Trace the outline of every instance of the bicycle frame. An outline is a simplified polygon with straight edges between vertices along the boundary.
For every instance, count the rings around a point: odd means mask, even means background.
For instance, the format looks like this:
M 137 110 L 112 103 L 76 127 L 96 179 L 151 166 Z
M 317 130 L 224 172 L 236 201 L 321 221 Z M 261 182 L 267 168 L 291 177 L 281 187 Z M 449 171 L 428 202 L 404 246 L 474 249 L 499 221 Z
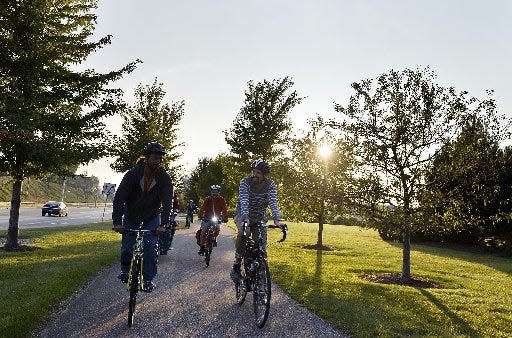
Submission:
M 136 230 L 131 229 L 128 231 L 136 236 L 134 245 L 133 246 L 132 258 L 130 263 L 130 267 L 128 275 L 128 280 L 126 287 L 130 294 L 128 317 L 128 326 L 131 327 L 133 323 L 136 302 L 137 292 L 143 290 L 144 280 L 143 273 L 144 251 L 144 238 L 145 234 L 151 231 L 140 228 Z
M 212 219 L 208 220 L 208 226 L 206 230 L 205 260 L 206 266 L 207 267 L 209 266 L 211 254 L 212 253 L 215 239 L 215 228 L 217 224 L 219 224 L 217 217 L 213 217 Z
M 237 302 L 240 306 L 244 303 L 247 292 L 253 291 L 253 304 L 256 321 L 258 327 L 262 328 L 265 324 L 268 317 L 270 307 L 271 289 L 271 279 L 265 250 L 267 246 L 264 245 L 263 233 L 262 229 L 267 228 L 280 228 L 276 226 L 268 226 L 265 224 L 256 224 L 251 227 L 258 227 L 258 239 L 249 238 L 247 231 L 249 227 L 246 223 L 243 227 L 243 237 L 245 238 L 244 253 L 242 258 L 241 277 L 235 286 Z M 287 228 L 285 224 L 282 229 L 283 233 L 283 237 L 279 242 L 285 241 L 287 233 Z
M 139 230 L 128 230 L 136 235 L 135 242 L 133 248 L 132 258 L 130 263 L 129 276 L 127 285 L 127 289 L 130 290 L 133 282 L 132 277 L 132 272 L 136 264 L 138 269 L 138 279 L 137 277 L 138 290 L 141 291 L 143 283 L 143 270 L 144 250 L 143 252 L 144 244 L 144 232 L 150 232 L 150 230 L 137 229 Z

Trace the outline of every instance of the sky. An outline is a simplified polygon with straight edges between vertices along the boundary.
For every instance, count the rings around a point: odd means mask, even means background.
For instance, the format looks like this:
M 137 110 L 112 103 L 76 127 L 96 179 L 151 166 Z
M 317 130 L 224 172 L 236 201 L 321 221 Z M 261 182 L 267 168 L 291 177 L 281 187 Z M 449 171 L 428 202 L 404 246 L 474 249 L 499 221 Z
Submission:
M 157 78 L 166 92 L 164 103 L 185 100 L 185 114 L 179 126 L 179 141 L 185 143 L 181 163 L 189 173 L 201 157 L 213 157 L 228 150 L 223 131 L 228 130 L 244 102 L 244 93 L 250 80 L 257 82 L 290 76 L 299 95 L 306 98 L 290 114 L 296 132 L 307 129 L 307 121 L 318 114 L 325 117 L 335 117 L 334 103 L 346 104 L 351 94 L 351 83 L 375 77 L 392 69 L 398 70 L 429 66 L 437 75 L 440 84 L 468 91 L 472 96 L 484 98 L 486 89 L 493 89 L 499 111 L 512 117 L 512 1 L 504 0 L 489 1 L 447 0 L 418 1 L 270 0 L 263 1 L 155 0 L 99 0 L 95 38 L 112 35 L 112 43 L 89 57 L 84 66 L 103 72 L 118 69 L 137 58 L 143 61 L 136 70 L 114 84 L 125 91 L 125 101 L 134 104 L 134 90 L 138 84 L 149 85 Z M 78 170 L 100 178 L 100 182 L 119 183 L 123 174 L 113 172 L 109 166 L 113 159 L 102 159 Z M 107 129 L 120 136 L 122 120 L 119 116 L 106 119 Z

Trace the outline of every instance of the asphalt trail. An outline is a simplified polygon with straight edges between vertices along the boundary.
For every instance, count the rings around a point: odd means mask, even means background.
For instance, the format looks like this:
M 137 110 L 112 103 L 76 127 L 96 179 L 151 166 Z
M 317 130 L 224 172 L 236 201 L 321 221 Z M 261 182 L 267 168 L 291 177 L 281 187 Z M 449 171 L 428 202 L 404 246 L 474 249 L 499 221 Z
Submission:
M 252 293 L 248 294 L 246 301 L 241 307 L 235 302 L 234 287 L 229 275 L 234 253 L 234 246 L 231 229 L 224 226 L 218 239 L 218 245 L 214 250 L 210 267 L 206 268 L 203 257 L 198 255 L 194 234 L 198 226 L 197 221 L 191 228 L 177 231 L 169 255 L 159 257 L 158 276 L 154 279 L 157 286 L 151 294 L 139 293 L 134 324 L 130 329 L 127 325 L 128 292 L 116 278 L 119 271 L 118 263 L 107 269 L 97 276 L 71 300 L 52 322 L 38 333 L 37 337 L 235 337 L 346 337 L 345 335 L 286 295 L 276 284 L 272 284 L 272 298 L 269 318 L 264 328 L 260 329 L 255 325 L 252 309 Z

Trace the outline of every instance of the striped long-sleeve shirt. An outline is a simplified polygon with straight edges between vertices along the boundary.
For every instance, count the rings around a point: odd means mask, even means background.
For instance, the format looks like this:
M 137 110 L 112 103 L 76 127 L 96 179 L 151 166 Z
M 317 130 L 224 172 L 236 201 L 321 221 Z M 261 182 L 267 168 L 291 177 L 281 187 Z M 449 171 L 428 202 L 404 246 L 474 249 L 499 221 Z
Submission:
M 252 223 L 256 223 L 262 221 L 266 222 L 268 219 L 266 215 L 266 210 L 269 205 L 272 212 L 272 216 L 275 221 L 279 220 L 279 214 L 276 185 L 273 180 L 266 179 L 258 184 L 255 183 L 252 176 L 248 176 L 241 180 L 239 190 L 239 197 L 237 205 L 237 212 L 241 217 L 242 220 Z

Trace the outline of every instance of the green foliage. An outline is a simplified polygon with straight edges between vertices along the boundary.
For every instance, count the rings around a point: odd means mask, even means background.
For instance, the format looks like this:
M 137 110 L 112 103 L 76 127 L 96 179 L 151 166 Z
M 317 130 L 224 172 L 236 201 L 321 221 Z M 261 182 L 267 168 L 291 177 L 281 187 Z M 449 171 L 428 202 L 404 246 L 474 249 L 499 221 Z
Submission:
M 382 241 L 375 231 L 353 226 L 325 225 L 325 244 L 331 247 L 333 251 L 320 251 L 303 248 L 316 238 L 316 224 L 302 223 L 289 223 L 289 237 L 284 243 L 269 246 L 268 253 L 272 279 L 293 298 L 349 335 L 356 337 L 512 337 L 512 306 L 511 300 L 512 280 L 512 259 L 423 245 L 413 245 L 412 252 L 415 263 L 416 276 L 438 284 L 439 288 L 419 288 L 389 284 L 380 284 L 361 279 L 363 274 L 390 273 L 400 268 L 401 248 L 397 245 Z M 277 231 L 269 231 L 269 242 L 275 242 L 281 233 Z
M 101 270 L 110 265 L 118 258 L 120 236 L 111 230 L 111 222 L 97 224 L 40 229 L 28 229 L 24 231 L 24 238 L 31 239 L 38 249 L 34 251 L 4 253 L 0 253 L 0 295 L 0 337 L 29 337 L 40 321 L 45 318 L 62 302 L 71 296 Z M 0 236 L 5 236 L 5 232 L 0 232 Z
M 137 161 L 142 155 L 147 144 L 155 141 L 161 143 L 165 148 L 167 152 L 163 164 L 167 171 L 172 174 L 175 182 L 179 182 L 181 167 L 175 163 L 183 154 L 177 149 L 184 145 L 177 142 L 177 134 L 178 126 L 184 114 L 184 101 L 168 103 L 163 104 L 163 99 L 166 93 L 163 88 L 163 83 L 158 83 L 156 78 L 153 83 L 145 86 L 139 84 L 135 90 L 135 95 L 136 103 L 132 106 L 127 108 L 123 113 L 124 122 L 122 127 L 123 131 L 122 137 L 117 140 L 113 153 L 118 159 L 110 166 L 118 172 L 125 172 L 134 166 Z
M 110 43 L 110 35 L 95 42 L 90 40 L 97 17 L 91 12 L 96 8 L 97 0 L 21 0 L 3 2 L 0 10 L 0 174 L 14 178 L 8 240 L 5 246 L 10 250 L 17 248 L 19 211 L 22 179 L 26 177 L 43 177 L 49 174 L 64 176 L 73 175 L 72 168 L 107 155 L 111 144 L 103 119 L 114 114 L 124 106 L 121 89 L 112 88 L 111 83 L 133 70 L 138 61 L 130 63 L 121 69 L 102 74 L 91 69 L 79 70 L 77 66 L 93 52 Z
M 228 131 L 224 131 L 226 141 L 240 166 L 244 166 L 249 162 L 257 158 L 272 160 L 283 152 L 280 148 L 286 141 L 291 129 L 291 124 L 288 114 L 293 108 L 303 100 L 295 90 L 291 91 L 294 83 L 288 76 L 281 79 L 275 79 L 271 81 L 265 80 L 256 84 L 252 81 L 248 81 L 248 88 L 245 93 L 245 106 L 241 108 L 232 126 Z
M 280 192 L 280 205 L 286 215 L 287 219 L 314 222 L 322 222 L 333 217 L 337 213 L 343 212 L 347 195 L 345 188 L 348 186 L 348 170 L 351 164 L 346 146 L 341 139 L 328 132 L 323 133 L 313 128 L 302 137 L 291 139 L 289 143 L 290 156 L 285 162 L 287 166 L 286 171 L 281 174 L 279 168 L 276 172 L 280 184 L 283 188 Z M 320 148 L 328 146 L 330 153 L 324 158 L 319 154 Z
M 512 212 L 512 152 L 511 148 L 499 149 L 499 135 L 490 132 L 489 124 L 484 125 L 479 121 L 467 121 L 463 130 L 456 140 L 445 145 L 436 158 L 426 176 L 427 189 L 423 197 L 422 203 L 425 207 L 429 226 L 421 230 L 428 239 L 455 241 L 461 241 L 474 244 L 485 244 L 485 238 L 500 237 L 507 235 L 512 236 L 512 227 L 510 223 L 510 216 Z
M 186 200 L 194 200 L 197 204 L 210 194 L 210 189 L 211 185 L 217 184 L 221 186 L 221 195 L 225 198 L 229 208 L 234 206 L 233 202 L 235 195 L 238 191 L 238 182 L 233 181 L 233 177 L 236 176 L 236 168 L 232 159 L 226 155 L 220 154 L 215 159 L 205 158 L 199 159 L 197 165 L 193 170 L 189 179 L 185 192 Z
M 110 35 L 95 42 L 90 41 L 96 18 L 92 13 L 98 1 L 88 0 L 56 1 L 31 1 L 23 0 L 4 3 L 0 8 L 0 60 L 0 173 L 7 174 L 18 180 L 50 173 L 67 175 L 72 174 L 67 168 L 105 156 L 110 145 L 109 136 L 101 119 L 113 114 L 123 106 L 120 90 L 107 85 L 133 70 L 136 62 L 131 63 L 121 69 L 103 74 L 90 70 L 78 71 L 76 65 L 82 62 L 93 52 L 110 43 Z
M 465 93 L 458 94 L 451 88 L 447 89 L 435 83 L 436 75 L 427 68 L 414 70 L 407 69 L 401 72 L 392 70 L 379 76 L 374 80 L 368 79 L 351 85 L 355 92 L 351 97 L 347 107 L 336 104 L 335 109 L 341 113 L 341 122 L 336 124 L 345 134 L 357 161 L 357 171 L 355 175 L 362 183 L 356 184 L 352 199 L 361 213 L 368 221 L 368 225 L 378 228 L 383 224 L 394 224 L 404 237 L 403 278 L 408 279 L 410 271 L 409 251 L 410 232 L 418 222 L 418 199 L 423 187 L 425 170 L 432 161 L 441 145 L 454 134 L 458 115 L 462 115 L 468 108 L 464 103 Z

